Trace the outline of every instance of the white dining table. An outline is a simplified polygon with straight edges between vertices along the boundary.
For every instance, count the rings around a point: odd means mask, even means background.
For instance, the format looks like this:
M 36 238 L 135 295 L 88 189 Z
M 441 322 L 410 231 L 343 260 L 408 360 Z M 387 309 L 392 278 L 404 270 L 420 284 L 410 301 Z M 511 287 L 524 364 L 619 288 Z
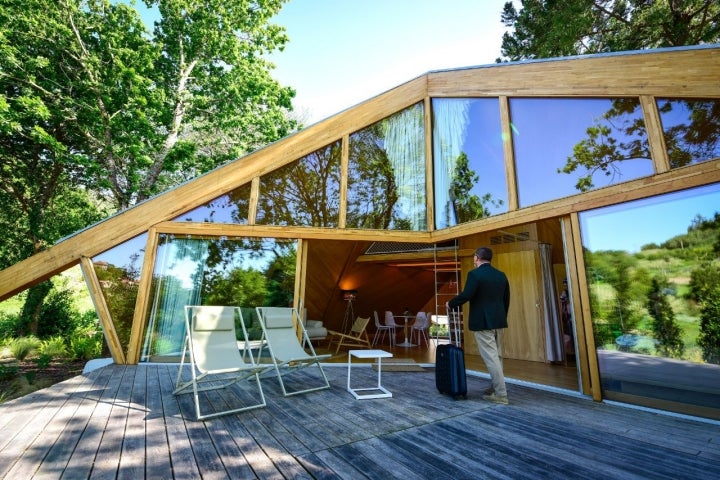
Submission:
M 410 347 L 417 346 L 409 341 L 408 332 L 408 322 L 410 319 L 414 319 L 417 317 L 414 315 L 394 315 L 393 317 L 396 319 L 403 319 L 404 333 L 405 338 L 403 343 L 395 345 L 401 347 Z

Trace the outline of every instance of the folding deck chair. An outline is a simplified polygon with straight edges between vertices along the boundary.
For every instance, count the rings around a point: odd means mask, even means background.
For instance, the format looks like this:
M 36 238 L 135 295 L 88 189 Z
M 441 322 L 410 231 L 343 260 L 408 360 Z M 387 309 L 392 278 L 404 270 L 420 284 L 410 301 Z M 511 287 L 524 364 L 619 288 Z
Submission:
M 174 394 L 193 393 L 197 419 L 200 420 L 266 406 L 266 403 L 259 376 L 263 372 L 273 367 L 256 363 L 251 351 L 246 330 L 239 307 L 217 306 L 185 306 L 185 320 L 186 334 Z M 254 384 L 258 391 L 259 401 L 242 407 L 202 415 L 198 392 L 224 388 L 254 376 Z M 240 353 L 236 335 L 235 314 L 239 316 L 244 338 L 244 354 Z M 191 380 L 182 383 L 181 378 L 188 350 L 191 370 Z M 244 356 L 249 357 L 249 363 L 244 360 Z
M 260 356 L 267 347 L 284 396 L 288 396 L 323 389 L 331 387 L 319 361 L 330 357 L 330 354 L 317 355 L 308 337 L 298 312 L 295 308 L 276 307 L 256 307 L 258 318 L 263 332 Z M 322 377 L 322 385 L 288 392 L 283 377 L 292 372 L 316 365 Z

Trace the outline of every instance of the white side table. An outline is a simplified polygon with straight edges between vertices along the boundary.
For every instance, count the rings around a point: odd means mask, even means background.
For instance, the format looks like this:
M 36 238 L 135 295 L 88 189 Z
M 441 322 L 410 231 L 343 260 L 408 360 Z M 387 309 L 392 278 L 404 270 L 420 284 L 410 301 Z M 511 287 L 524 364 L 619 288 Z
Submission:
M 381 359 L 392 357 L 392 353 L 381 350 L 349 350 L 348 355 L 348 366 L 347 389 L 356 399 L 371 399 L 392 397 L 392 393 L 390 392 L 381 385 Z M 378 363 L 377 378 L 377 386 L 365 388 L 351 388 L 351 377 L 352 357 L 361 358 L 376 358 Z M 369 391 L 381 392 L 379 393 L 358 393 Z

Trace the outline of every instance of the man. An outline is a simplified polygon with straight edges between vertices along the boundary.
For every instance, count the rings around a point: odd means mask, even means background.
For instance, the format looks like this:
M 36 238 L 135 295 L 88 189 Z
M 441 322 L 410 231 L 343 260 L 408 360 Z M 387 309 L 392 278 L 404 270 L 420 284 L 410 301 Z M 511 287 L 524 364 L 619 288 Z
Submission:
M 479 247 L 474 254 L 474 262 L 475 268 L 468 273 L 467 280 L 463 290 L 460 294 L 449 301 L 446 305 L 447 309 L 456 308 L 469 301 L 469 318 L 468 327 L 473 332 L 481 354 L 492 380 L 492 387 L 486 390 L 482 398 L 493 403 L 509 404 L 508 400 L 502 365 L 498 340 L 499 329 L 507 328 L 507 315 L 509 307 L 510 295 L 509 283 L 505 274 L 490 264 L 493 254 L 492 249 L 485 247 Z

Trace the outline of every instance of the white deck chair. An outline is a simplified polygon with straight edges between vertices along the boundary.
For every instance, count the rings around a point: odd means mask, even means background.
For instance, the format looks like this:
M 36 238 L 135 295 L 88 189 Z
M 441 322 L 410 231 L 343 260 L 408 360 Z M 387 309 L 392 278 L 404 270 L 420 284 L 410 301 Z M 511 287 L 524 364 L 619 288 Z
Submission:
M 267 348 L 276 372 L 284 396 L 288 396 L 322 389 L 330 388 L 329 382 L 320 363 L 321 360 L 331 357 L 330 354 L 317 355 L 308 337 L 297 310 L 293 308 L 277 307 L 256 307 L 257 314 L 263 333 L 260 354 Z M 282 377 L 291 372 L 316 365 L 322 377 L 322 385 L 288 392 Z
M 239 307 L 213 306 L 185 306 L 186 334 L 174 394 L 178 395 L 193 392 L 197 418 L 199 420 L 267 406 L 260 381 L 259 374 L 273 367 L 256 363 L 251 351 L 246 330 Z M 201 410 L 198 392 L 223 388 L 254 376 L 254 384 L 258 391 L 259 401 L 242 407 L 205 414 Z M 235 318 L 236 313 L 240 317 L 243 333 L 245 355 L 241 355 L 236 337 Z M 192 379 L 183 383 L 181 377 L 188 350 Z M 248 363 L 243 357 L 250 359 Z

